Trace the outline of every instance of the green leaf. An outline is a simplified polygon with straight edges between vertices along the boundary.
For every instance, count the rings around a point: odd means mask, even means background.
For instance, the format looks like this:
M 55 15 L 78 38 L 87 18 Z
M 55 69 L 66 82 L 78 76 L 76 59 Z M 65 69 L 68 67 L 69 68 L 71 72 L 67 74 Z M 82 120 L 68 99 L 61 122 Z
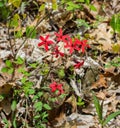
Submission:
M 7 128 L 9 128 L 9 123 L 7 119 L 5 118 L 4 117 L 3 121 L 5 125 L 4 127 Z
M 23 64 L 24 62 L 24 60 L 19 56 L 16 61 L 13 61 L 17 64 Z
M 13 66 L 12 62 L 10 60 L 6 60 L 5 62 L 6 66 L 10 68 L 11 67 Z
M 31 63 L 33 64 L 29 64 L 32 68 L 36 68 L 38 64 L 39 63 Z
M 36 95 L 34 95 L 32 99 L 33 102 L 37 100 L 39 97 Z
M 85 3 L 84 2 L 86 1 L 84 0 L 77 0 L 77 2 Z
M 89 4 L 90 10 L 94 11 L 98 11 L 97 10 L 95 6 L 90 4 L 90 6 Z
M 8 9 L 5 5 L 2 7 L 0 7 L 0 19 L 4 20 L 7 19 L 10 13 L 9 7 Z
M 18 27 L 20 18 L 19 14 L 15 14 L 9 23 L 10 23 L 10 27 Z
M 114 44 L 112 47 L 113 52 L 118 53 L 120 52 L 120 45 L 118 44 Z
M 27 81 L 26 83 L 25 81 L 25 85 L 30 88 L 31 86 L 32 88 L 33 83 L 31 81 Z
M 85 20 L 81 19 L 77 19 L 76 22 L 78 27 L 84 26 L 87 30 L 88 28 L 89 30 L 90 26 Z
M 9 70 L 8 68 L 8 73 L 11 74 L 12 74 L 14 70 L 15 69 L 11 68 Z
M 27 80 L 25 77 L 24 77 L 22 77 L 21 81 L 24 85 Z
M 103 125 L 105 125 L 112 119 L 119 115 L 120 115 L 120 111 L 118 111 L 113 113 L 109 115 L 108 116 L 105 120 L 104 119 Z
M 29 38 L 35 38 L 36 36 L 36 31 L 33 26 L 27 26 L 26 31 L 26 36 Z
M 85 0 L 86 5 L 87 4 L 90 4 L 90 0 Z
M 58 96 L 62 99 L 66 97 L 64 96 L 67 96 L 67 94 L 66 94 L 62 94 Z
M 41 11 L 45 10 L 45 4 L 42 4 L 39 9 L 39 11 Z
M 15 33 L 15 38 L 21 38 L 23 34 L 22 31 L 23 30 L 20 30 Z
M 41 115 L 38 115 L 34 116 L 34 119 L 38 119 L 42 116 Z
M 61 79 L 65 77 L 65 74 L 64 69 L 59 69 L 58 72 L 58 77 L 61 78 Z
M 8 72 L 8 68 L 6 67 L 4 67 L 0 70 L 4 73 Z
M 21 4 L 21 0 L 9 0 L 8 3 L 13 5 L 14 7 L 19 8 L 20 4 Z
M 35 90 L 33 89 L 29 89 L 29 95 L 33 95 L 35 92 Z
M 82 101 L 82 100 L 79 96 L 78 98 L 77 105 L 79 106 L 83 106 L 84 105 L 84 101 Z
M 15 100 L 12 101 L 11 110 L 14 111 L 15 111 L 17 105 L 17 101 Z
M 4 4 L 1 0 L 0 2 L 0 7 L 3 7 L 4 5 Z
M 42 109 L 42 104 L 43 106 L 42 102 L 36 102 L 34 105 L 35 111 L 41 111 Z
M 57 0 L 52 0 L 52 8 L 53 10 L 57 10 L 58 8 L 57 4 Z
M 2 95 L 0 95 L 0 103 L 5 97 Z
M 92 93 L 93 95 L 93 99 L 96 110 L 98 116 L 100 121 L 102 121 L 102 117 L 103 119 L 102 114 L 102 108 L 98 99 L 95 95 L 96 94 Z
M 48 104 L 44 104 L 43 107 L 47 110 L 51 110 L 51 108 Z
M 48 117 L 48 115 L 46 111 L 41 114 L 42 118 L 43 121 L 44 119 L 45 121 L 46 117 Z
M 120 33 L 120 13 L 113 15 L 111 20 L 110 23 L 110 24 L 114 31 Z
M 13 127 L 16 128 L 17 128 L 16 116 L 14 116 L 13 123 Z
M 43 92 L 38 92 L 37 95 L 40 99 L 41 96 L 43 96 Z
M 76 9 L 80 9 L 81 8 L 80 5 L 76 4 L 75 4 L 72 2 L 67 2 L 67 6 L 68 4 L 67 9 L 69 11 L 74 11 Z

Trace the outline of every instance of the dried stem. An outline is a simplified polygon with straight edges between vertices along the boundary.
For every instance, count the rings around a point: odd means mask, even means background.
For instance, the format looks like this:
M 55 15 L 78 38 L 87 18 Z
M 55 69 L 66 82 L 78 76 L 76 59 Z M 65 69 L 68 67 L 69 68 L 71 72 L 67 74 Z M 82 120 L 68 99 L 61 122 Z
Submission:
M 48 17 L 49 14 L 46 14 L 35 26 L 33 29 L 29 34 L 29 36 L 31 36 L 33 32 L 42 21 L 47 17 Z M 28 38 L 29 37 L 26 37 L 23 42 L 19 47 L 17 51 L 16 50 L 15 59 L 17 55 L 22 47 L 26 42 Z

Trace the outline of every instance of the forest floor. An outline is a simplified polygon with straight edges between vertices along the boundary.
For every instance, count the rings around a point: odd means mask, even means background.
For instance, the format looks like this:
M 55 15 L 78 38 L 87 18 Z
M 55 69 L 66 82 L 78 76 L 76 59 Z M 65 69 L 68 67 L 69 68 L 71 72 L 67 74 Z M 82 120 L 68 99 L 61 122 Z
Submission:
M 21 83 L 23 84 L 26 80 L 21 78 L 27 78 L 27 82 L 28 81 L 32 81 L 34 84 L 33 90 L 37 90 L 36 89 L 40 90 L 42 85 L 44 81 L 44 76 L 47 77 L 45 84 L 46 85 L 50 83 L 50 81 L 55 80 L 67 85 L 64 89 L 65 94 L 62 98 L 60 97 L 52 103 L 47 101 L 51 94 L 46 92 L 43 94 L 46 101 L 48 104 L 49 102 L 53 109 L 48 111 L 49 115 L 47 125 L 46 127 L 51 128 L 102 128 L 99 121 L 100 117 L 94 103 L 95 102 L 94 98 L 97 97 L 96 103 L 99 100 L 101 107 L 101 114 L 105 120 L 110 113 L 112 113 L 120 110 L 120 33 L 114 32 L 111 23 L 112 16 L 120 11 L 120 1 L 118 0 L 105 1 L 93 0 L 92 3 L 97 10 L 95 11 L 90 11 L 88 7 L 85 5 L 83 10 L 77 10 L 73 12 L 64 10 L 65 9 L 61 8 L 55 11 L 48 11 L 50 10 L 43 11 L 37 14 L 37 17 L 33 16 L 36 14 L 30 12 L 27 18 L 24 22 L 25 26 L 22 27 L 22 33 L 26 34 L 25 31 L 27 25 L 34 26 L 38 24 L 36 28 L 36 36 L 33 38 L 28 38 L 24 37 L 18 38 L 14 38 L 14 32 L 20 28 L 18 26 L 16 30 L 12 29 L 8 29 L 8 25 L 7 25 L 0 21 L 0 91 L 0 95 L 4 94 L 8 95 L 4 99 L 0 98 L 0 128 L 9 124 L 8 128 L 12 126 L 11 119 L 12 121 L 12 113 L 16 114 L 16 121 L 19 125 L 15 128 L 22 127 L 21 122 L 27 122 L 29 128 L 36 127 L 29 122 L 33 119 L 29 119 L 33 113 L 32 114 L 31 100 L 29 100 L 33 98 L 33 94 L 30 91 L 30 95 L 26 98 L 26 94 L 28 88 L 22 87 Z M 67 57 L 62 59 L 59 57 L 52 60 L 50 51 L 45 51 L 44 47 L 38 47 L 40 41 L 39 36 L 46 37 L 49 33 L 50 37 L 50 41 L 55 39 L 55 32 L 59 32 L 60 27 L 64 35 L 68 35 L 71 37 L 80 38 L 80 40 L 87 40 L 87 44 L 89 44 L 89 48 L 85 48 L 85 53 L 78 53 L 75 51 L 73 55 L 67 55 Z M 119 115 L 112 119 L 106 124 L 105 128 L 120 128 L 120 115 Z M 14 63 L 17 63 L 16 69 L 12 72 L 14 65 L 10 66 L 11 62 L 6 63 L 6 60 L 14 60 L 14 57 L 21 57 Z M 85 62 L 73 70 L 70 70 L 71 65 L 76 63 L 76 59 L 79 62 L 83 61 Z M 16 94 L 13 94 L 13 90 L 20 90 L 21 88 L 23 92 L 16 98 Z M 17 100 L 17 105 L 15 109 L 16 110 L 12 109 L 11 104 L 13 100 Z M 34 64 L 39 64 L 37 63 L 44 64 L 43 67 L 37 66 L 31 68 L 29 64 Z M 17 69 L 23 68 L 23 59 L 25 60 L 24 64 L 24 71 L 18 72 L 17 73 Z M 7 72 L 2 70 L 4 66 L 5 68 L 7 64 Z M 61 50 L 64 44 L 60 43 Z M 49 68 L 50 68 L 49 73 L 45 76 Z M 39 24 L 38 23 L 38 19 L 42 19 Z M 2 121 L 7 118 L 8 122 Z M 28 77 L 25 73 L 25 70 L 28 74 Z M 45 88 L 42 89 L 43 93 Z M 57 101 L 57 104 L 54 103 Z M 27 104 L 27 107 L 24 105 Z

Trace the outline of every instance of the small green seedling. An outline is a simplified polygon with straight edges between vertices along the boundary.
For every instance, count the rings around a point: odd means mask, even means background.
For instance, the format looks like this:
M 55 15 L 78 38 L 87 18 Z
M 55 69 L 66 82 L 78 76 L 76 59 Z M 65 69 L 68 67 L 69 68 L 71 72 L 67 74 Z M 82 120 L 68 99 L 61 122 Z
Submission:
M 78 97 L 77 105 L 80 106 L 84 106 L 85 103 L 84 102 L 81 97 Z

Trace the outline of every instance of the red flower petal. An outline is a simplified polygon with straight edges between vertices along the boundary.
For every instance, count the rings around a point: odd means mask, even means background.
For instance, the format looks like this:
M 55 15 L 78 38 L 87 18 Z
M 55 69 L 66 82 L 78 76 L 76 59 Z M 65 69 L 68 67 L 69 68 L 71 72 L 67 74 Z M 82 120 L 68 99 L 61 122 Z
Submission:
M 39 44 L 38 42 L 38 46 L 40 46 L 44 44 L 44 42 L 40 42 Z
M 42 36 L 38 37 L 40 38 L 40 40 L 44 41 L 46 39 Z
M 46 35 L 45 39 L 43 36 L 40 36 L 40 40 L 42 40 L 42 42 L 38 43 L 38 46 L 44 45 L 46 51 L 50 50 L 49 49 L 48 46 L 54 43 L 52 40 L 48 40 L 49 36 L 49 35 L 50 34 Z
M 82 65 L 83 67 L 84 61 L 81 62 L 77 62 L 74 66 L 75 69 L 76 67 L 76 69 L 81 67 Z

